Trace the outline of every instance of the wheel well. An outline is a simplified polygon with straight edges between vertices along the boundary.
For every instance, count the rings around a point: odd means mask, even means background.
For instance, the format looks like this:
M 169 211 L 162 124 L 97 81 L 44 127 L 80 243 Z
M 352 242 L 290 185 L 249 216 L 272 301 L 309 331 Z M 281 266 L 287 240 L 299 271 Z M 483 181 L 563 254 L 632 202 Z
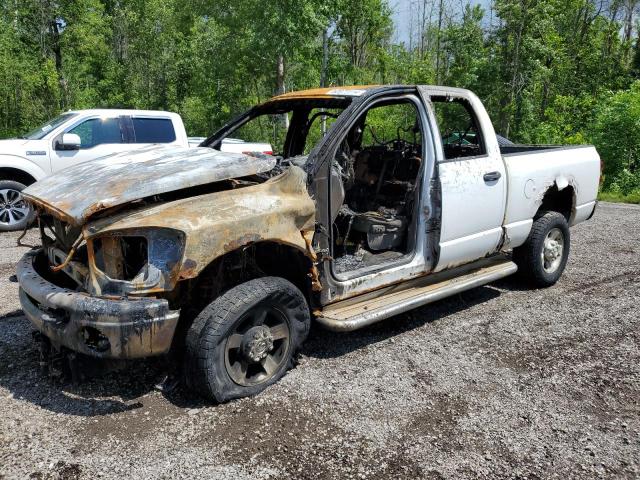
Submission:
M 23 184 L 27 186 L 33 184 L 37 180 L 27 173 L 23 171 L 18 169 L 5 167 L 6 168 L 0 168 L 0 180 L 9 180 L 16 181 Z
M 575 210 L 575 192 L 574 187 L 570 185 L 561 190 L 560 191 L 555 184 L 546 191 L 541 204 L 536 215 L 536 219 L 545 213 L 547 211 L 553 211 L 561 213 L 567 220 L 569 222 L 573 213 Z
M 195 317 L 206 305 L 226 291 L 251 279 L 266 276 L 274 276 L 284 278 L 296 286 L 305 296 L 311 305 L 313 301 L 311 283 L 309 275 L 312 265 L 312 261 L 296 248 L 275 242 L 258 242 L 238 249 L 228 253 L 216 259 L 201 272 L 198 277 L 186 282 L 187 291 L 181 290 L 182 308 L 192 311 Z

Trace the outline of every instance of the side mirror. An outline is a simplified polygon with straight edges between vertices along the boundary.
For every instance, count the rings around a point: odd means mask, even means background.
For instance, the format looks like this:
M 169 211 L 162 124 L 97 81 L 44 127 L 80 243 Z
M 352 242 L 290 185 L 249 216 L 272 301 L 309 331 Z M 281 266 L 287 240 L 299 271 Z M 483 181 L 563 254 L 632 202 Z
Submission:
M 81 139 L 78 134 L 70 133 L 64 133 L 60 142 L 57 143 L 56 149 L 61 150 L 76 150 L 80 149 L 81 143 Z

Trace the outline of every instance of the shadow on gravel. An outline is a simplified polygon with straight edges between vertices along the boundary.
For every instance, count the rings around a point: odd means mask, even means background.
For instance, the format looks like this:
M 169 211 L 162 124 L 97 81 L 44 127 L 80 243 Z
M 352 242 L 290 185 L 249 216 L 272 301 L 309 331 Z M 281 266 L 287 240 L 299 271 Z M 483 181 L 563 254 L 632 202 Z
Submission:
M 90 417 L 114 414 L 142 408 L 139 398 L 154 390 L 157 383 L 162 379 L 167 366 L 166 360 L 162 358 L 125 362 L 109 362 L 86 357 L 79 358 L 79 368 L 85 380 L 75 386 L 70 380 L 53 379 L 42 373 L 39 362 L 38 344 L 32 339 L 30 324 L 19 310 L 0 317 L 0 385 L 8 390 L 15 397 L 32 403 L 55 413 Z M 314 326 L 302 353 L 307 356 L 318 358 L 332 358 L 341 356 L 436 321 L 442 320 L 472 306 L 486 302 L 499 296 L 500 291 L 490 286 L 484 286 L 426 306 L 353 333 L 333 333 Z M 197 408 L 210 404 L 193 396 L 181 386 L 163 395 L 168 402 L 179 408 Z M 510 282 L 499 288 L 513 288 Z
M 124 412 L 141 408 L 140 397 L 154 390 L 155 384 L 162 378 L 166 365 L 161 358 L 140 361 L 122 362 L 104 361 L 87 357 L 79 357 L 79 370 L 86 379 L 75 385 L 67 378 L 53 378 L 42 372 L 37 342 L 32 339 L 31 326 L 26 317 L 12 313 L 0 317 L 0 386 L 8 390 L 14 398 L 30 402 L 52 412 L 70 415 L 92 417 Z M 165 396 L 173 404 L 180 406 L 197 406 L 197 402 L 189 402 L 178 393 Z
M 0 322 L 6 319 L 8 319 L 23 316 L 23 311 L 18 309 L 5 314 L 1 317 L 0 318 Z
M 316 358 L 334 358 L 350 353 L 366 346 L 386 340 L 403 333 L 433 322 L 446 319 L 446 318 L 475 305 L 483 303 L 500 296 L 500 291 L 490 286 L 483 286 L 425 306 L 404 314 L 396 316 L 366 328 L 354 332 L 344 333 L 331 332 L 315 326 L 312 330 L 302 352 L 306 356 Z M 501 288 L 511 289 L 501 285 Z
M 512 291 L 519 291 L 517 292 L 536 290 L 536 288 L 531 286 L 531 285 L 517 275 L 513 275 L 513 276 L 501 279 L 491 284 L 495 287 L 503 290 Z

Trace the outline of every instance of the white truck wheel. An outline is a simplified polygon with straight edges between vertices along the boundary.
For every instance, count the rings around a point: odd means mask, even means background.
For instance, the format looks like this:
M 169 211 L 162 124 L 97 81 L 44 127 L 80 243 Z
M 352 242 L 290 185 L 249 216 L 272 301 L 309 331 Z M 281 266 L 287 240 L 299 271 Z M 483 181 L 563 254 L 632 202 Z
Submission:
M 21 193 L 26 187 L 23 183 L 10 180 L 0 180 L 0 231 L 17 231 L 24 230 L 33 221 L 34 215 L 34 211 L 30 204 L 25 201 Z

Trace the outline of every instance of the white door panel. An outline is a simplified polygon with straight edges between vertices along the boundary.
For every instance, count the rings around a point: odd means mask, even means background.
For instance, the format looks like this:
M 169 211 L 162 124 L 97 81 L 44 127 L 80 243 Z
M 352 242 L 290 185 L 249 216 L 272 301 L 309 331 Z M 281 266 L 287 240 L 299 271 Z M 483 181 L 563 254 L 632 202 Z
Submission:
M 81 147 L 77 150 L 62 150 L 56 149 L 56 145 L 60 140 L 61 134 L 52 140 L 51 164 L 53 173 L 89 160 L 96 159 L 110 154 L 123 152 L 131 149 L 131 145 L 126 143 L 122 125 L 117 116 L 93 116 L 84 119 L 65 129 L 63 133 L 73 133 L 79 136 L 81 140 Z
M 483 257 L 489 252 L 495 251 L 499 244 L 502 234 L 502 229 L 501 227 L 446 242 L 440 243 L 440 253 L 437 271 L 443 270 L 445 268 L 450 268 L 470 262 Z
M 107 155 L 124 152 L 139 147 L 136 145 L 124 144 L 102 144 L 89 149 L 71 150 L 72 151 L 60 150 L 52 150 L 51 160 L 52 170 L 54 173 L 65 168 L 70 167 L 89 160 L 93 160 Z
M 438 165 L 442 191 L 442 220 L 440 246 L 440 257 L 436 271 L 475 260 L 495 251 L 501 239 L 506 195 L 506 174 L 504 164 L 500 156 L 482 156 L 442 162 Z

